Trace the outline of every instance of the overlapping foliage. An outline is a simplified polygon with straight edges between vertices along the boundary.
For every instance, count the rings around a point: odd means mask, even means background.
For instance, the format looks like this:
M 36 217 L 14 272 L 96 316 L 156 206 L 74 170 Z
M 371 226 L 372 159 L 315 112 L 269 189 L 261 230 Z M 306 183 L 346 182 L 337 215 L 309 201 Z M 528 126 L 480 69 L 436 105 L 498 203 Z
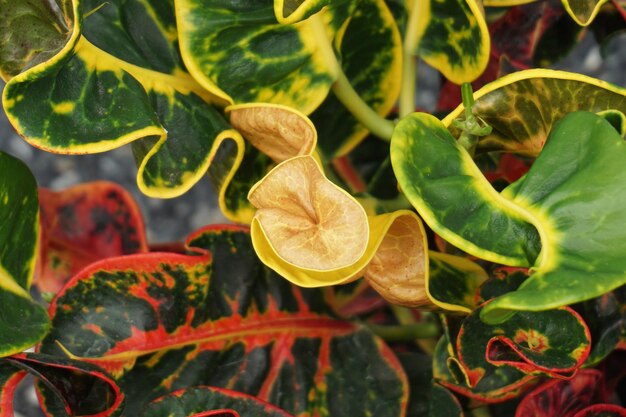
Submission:
M 599 42 L 614 42 L 626 28 L 626 13 L 618 1 L 382 0 L 126 0 L 0 0 L 0 75 L 6 81 L 2 105 L 16 131 L 31 144 L 46 151 L 69 154 L 103 152 L 129 143 L 137 163 L 137 186 L 150 197 L 176 198 L 207 176 L 219 196 L 219 207 L 229 219 L 246 225 L 208 226 L 190 234 L 185 243 L 157 253 L 149 248 L 140 211 L 125 189 L 103 181 L 60 191 L 39 189 L 25 165 L 0 152 L 0 416 L 12 416 L 12 396 L 25 374 L 34 374 L 42 410 L 48 415 L 241 416 L 461 416 L 471 412 L 503 416 L 624 416 L 621 387 L 625 342 L 626 224 L 625 181 L 626 89 L 585 75 L 548 69 L 583 37 L 593 33 Z M 415 110 L 417 59 L 442 73 L 437 116 Z M 36 353 L 21 353 L 37 343 Z

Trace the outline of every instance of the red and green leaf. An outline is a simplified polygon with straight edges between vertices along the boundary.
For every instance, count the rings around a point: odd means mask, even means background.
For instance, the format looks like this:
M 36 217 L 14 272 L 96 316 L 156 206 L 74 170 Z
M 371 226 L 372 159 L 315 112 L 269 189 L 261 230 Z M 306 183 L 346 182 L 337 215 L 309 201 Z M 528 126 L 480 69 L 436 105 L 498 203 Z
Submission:
M 484 305 L 477 309 L 464 321 L 456 341 L 456 348 L 460 365 L 464 368 L 470 387 L 478 384 L 485 374 L 496 371 L 497 367 L 510 366 L 529 374 L 546 374 L 554 378 L 570 377 L 584 363 L 591 349 L 591 341 L 589 331 L 582 319 L 575 311 L 567 307 L 541 312 L 519 312 L 503 324 L 491 325 L 481 322 L 480 313 Z
M 0 152 L 0 304 L 2 311 L 0 315 L 0 357 L 17 353 L 32 346 L 43 338 L 49 327 L 49 320 L 45 309 L 31 298 L 29 291 L 33 278 L 39 243 L 39 211 L 36 181 L 27 167 L 20 161 L 7 154 Z
M 577 373 L 572 379 L 566 380 L 553 379 L 546 382 L 536 388 L 525 396 L 518 406 L 515 417 L 552 417 L 557 415 L 561 417 L 572 417 L 589 405 L 602 400 L 602 375 L 599 371 L 592 369 L 585 369 Z
M 33 375 L 38 382 L 42 394 L 41 399 L 41 405 L 48 415 L 52 415 L 105 417 L 118 415 L 122 410 L 124 397 L 115 381 L 95 366 L 87 363 L 42 354 L 28 353 L 23 353 L 0 359 L 0 374 L 3 383 L 0 387 L 2 391 L 0 405 L 0 416 L 12 417 L 12 408 L 13 396 L 17 384 L 26 373 Z
M 626 408 L 613 404 L 594 404 L 575 414 L 573 417 L 626 417 Z
M 341 415 L 364 416 L 376 409 L 379 416 L 403 416 L 406 403 L 406 384 L 404 374 L 390 350 L 368 331 L 354 324 L 334 318 L 321 290 L 306 290 L 295 287 L 262 266 L 254 255 L 248 231 L 237 227 L 213 227 L 196 232 L 188 241 L 188 246 L 200 255 L 143 254 L 105 260 L 90 266 L 74 277 L 52 303 L 53 329 L 42 345 L 43 352 L 67 352 L 95 363 L 113 373 L 127 397 L 126 413 L 135 414 L 148 402 L 172 391 L 197 385 L 225 387 L 256 396 L 297 415 Z M 386 404 L 384 411 L 376 406 L 381 403 Z
M 291 414 L 257 398 L 239 392 L 221 388 L 211 387 L 191 387 L 157 399 L 148 405 L 142 415 L 144 417 L 168 417 L 174 415 L 178 417 L 202 417 L 206 416 L 219 417 L 255 416 L 262 417 L 293 417 Z
M 104 182 L 94 182 L 76 186 L 63 191 L 57 192 L 41 188 L 39 192 L 43 240 L 41 251 L 41 262 L 35 278 L 35 284 L 40 291 L 45 292 L 57 293 L 67 280 L 81 269 L 91 263 L 105 258 L 148 251 L 142 217 L 139 208 L 133 198 L 125 189 L 114 183 Z

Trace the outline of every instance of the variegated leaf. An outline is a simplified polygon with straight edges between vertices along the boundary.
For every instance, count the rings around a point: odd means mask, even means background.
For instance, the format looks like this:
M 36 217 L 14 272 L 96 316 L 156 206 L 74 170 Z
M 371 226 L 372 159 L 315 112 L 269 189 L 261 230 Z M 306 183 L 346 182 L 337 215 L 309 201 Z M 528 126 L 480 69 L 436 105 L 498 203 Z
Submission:
M 112 372 L 127 398 L 125 413 L 135 415 L 150 401 L 173 391 L 197 385 L 224 387 L 254 395 L 296 415 L 340 415 L 363 416 L 372 413 L 383 416 L 403 416 L 406 403 L 406 381 L 397 361 L 389 349 L 368 331 L 356 325 L 333 318 L 320 290 L 300 290 L 263 267 L 255 257 L 247 230 L 231 226 L 207 228 L 196 233 L 189 239 L 189 248 L 200 255 L 143 254 L 105 260 L 92 265 L 74 277 L 52 304 L 53 329 L 42 345 L 42 351 L 69 354 L 97 364 Z

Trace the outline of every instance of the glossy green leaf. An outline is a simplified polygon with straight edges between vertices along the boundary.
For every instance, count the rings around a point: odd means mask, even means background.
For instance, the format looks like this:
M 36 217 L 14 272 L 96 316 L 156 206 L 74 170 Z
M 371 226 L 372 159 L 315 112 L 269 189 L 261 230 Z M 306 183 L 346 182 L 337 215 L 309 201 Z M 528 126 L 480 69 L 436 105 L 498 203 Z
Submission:
M 586 360 L 591 348 L 591 340 L 588 328 L 580 316 L 570 308 L 562 308 L 541 312 L 521 312 L 501 325 L 488 325 L 480 320 L 480 308 L 476 309 L 463 323 L 456 342 L 456 348 L 460 365 L 464 368 L 470 386 L 476 386 L 485 375 L 497 372 L 498 367 L 513 367 L 527 374 L 544 373 L 552 377 L 561 378 L 571 376 Z
M 626 212 L 619 198 L 626 176 L 622 168 L 626 155 L 626 143 L 613 127 L 601 117 L 591 113 L 577 112 L 567 116 L 554 128 L 546 145 L 526 176 L 505 190 L 502 194 L 530 214 L 541 235 L 542 251 L 530 277 L 517 291 L 501 296 L 485 308 L 483 318 L 497 320 L 506 317 L 511 310 L 544 310 L 597 297 L 626 283 L 626 262 L 621 244 L 626 238 L 620 225 L 626 220 Z
M 245 2 L 217 2 L 209 3 L 198 0 L 175 0 L 182 56 L 191 73 L 207 90 L 230 103 L 266 102 L 294 107 L 305 114 L 311 113 L 325 98 L 336 75 L 324 55 L 333 53 L 332 48 L 324 38 L 333 39 L 353 10 L 350 1 L 342 7 L 335 7 L 306 20 L 289 25 L 278 23 L 272 2 L 258 0 Z M 311 4 L 307 1 L 300 3 Z
M 38 342 L 48 330 L 49 320 L 46 311 L 30 297 L 29 291 L 33 278 L 35 264 L 39 248 L 39 211 L 36 182 L 28 168 L 20 161 L 0 151 L 0 305 L 2 309 L 0 316 L 0 357 L 20 352 Z
M 579 411 L 601 398 L 602 375 L 599 371 L 592 369 L 586 369 L 581 371 L 570 380 L 550 380 L 537 387 L 523 398 L 516 411 L 516 417 L 552 417 L 556 415 L 567 417 L 573 417 Z
M 609 0 L 562 0 L 564 8 L 576 23 L 582 26 L 587 26 L 591 23 L 598 13 L 602 5 L 606 3 Z
M 3 104 L 8 117 L 15 128 L 27 141 L 35 146 L 52 152 L 69 154 L 102 152 L 133 142 L 133 149 L 139 169 L 138 184 L 144 193 L 157 197 L 173 197 L 184 193 L 203 176 L 225 137 L 241 142 L 239 134 L 228 125 L 210 103 L 219 100 L 201 87 L 187 72 L 179 56 L 177 34 L 172 1 L 157 2 L 144 0 L 101 2 L 97 0 L 74 1 L 72 10 L 65 1 L 62 16 L 56 18 L 65 20 L 71 34 L 63 48 L 40 56 L 48 58 L 34 66 L 25 66 L 7 83 L 3 97 Z M 28 50 L 33 53 L 48 46 L 34 37 Z M 20 20 L 20 10 L 10 8 L 9 20 Z M 38 0 L 31 3 L 44 5 L 46 1 Z M 12 47 L 17 39 L 10 38 Z
M 148 405 L 142 414 L 142 417 L 168 417 L 219 416 L 223 413 L 228 416 L 291 417 L 292 415 L 272 405 L 262 401 L 254 397 L 230 390 L 211 387 L 194 387 L 178 391 L 156 400 Z
M 481 4 L 475 0 L 445 0 L 443 1 L 428 1 L 414 2 L 413 7 L 418 7 L 416 21 L 409 22 L 408 37 L 409 42 L 406 47 L 414 50 L 415 54 L 443 73 L 446 78 L 458 84 L 473 81 L 483 72 L 489 59 L 490 39 Z
M 402 416 L 406 405 L 406 383 L 404 375 L 391 351 L 368 331 L 354 324 L 334 318 L 321 290 L 300 290 L 262 266 L 254 254 L 248 231 L 230 225 L 200 230 L 189 239 L 189 248 L 200 255 L 191 256 L 157 253 L 114 258 L 93 264 L 73 278 L 52 304 L 53 329 L 42 345 L 42 351 L 60 353 L 64 351 L 98 364 L 113 373 L 127 398 L 125 413 L 135 415 L 151 400 L 176 390 L 199 385 L 225 387 L 256 396 L 296 415 Z
M 343 36 L 339 49 L 342 69 L 354 89 L 366 103 L 383 117 L 389 113 L 397 100 L 400 91 L 402 51 L 399 31 L 391 13 L 383 0 L 362 0 L 351 18 Z M 367 136 L 368 130 L 358 122 L 335 95 L 331 93 L 321 105 L 312 113 L 311 118 L 317 128 L 319 136 L 319 147 L 324 156 L 330 158 L 348 153 Z M 375 27 L 376 31 L 371 30 Z
M 54 2 L 59 9 L 52 8 L 50 3 L 34 1 L 30 2 L 3 0 L 0 3 L 0 15 L 4 17 L 0 22 L 0 75 L 5 81 L 18 74 L 23 70 L 37 65 L 51 58 L 62 49 L 72 36 L 71 1 L 65 0 Z
M 0 374 L 6 375 L 5 370 L 10 373 L 10 368 L 33 375 L 38 381 L 42 398 L 41 404 L 44 411 L 47 415 L 60 416 L 88 415 L 102 417 L 115 416 L 121 413 L 124 400 L 124 396 L 112 378 L 103 372 L 97 367 L 87 363 L 60 358 L 42 354 L 28 353 L 14 355 L 0 360 Z M 2 396 L 6 396 L 7 403 L 0 403 L 0 416 L 11 416 L 10 411 L 16 380 L 12 380 L 8 386 L 2 386 L 7 392 L 2 391 Z
M 539 234 L 531 223 L 528 214 L 498 194 L 487 181 L 478 169 L 467 152 L 460 146 L 440 121 L 433 116 L 422 113 L 416 113 L 403 118 L 395 128 L 391 143 L 391 160 L 395 175 L 403 192 L 429 226 L 438 234 L 449 242 L 467 252 L 481 258 L 506 265 L 532 266 L 540 250 Z
M 529 156 L 537 156 L 543 147 L 552 128 L 562 117 L 571 112 L 581 110 L 597 112 L 613 109 L 626 113 L 626 89 L 589 77 L 578 74 L 541 69 L 535 69 L 515 73 L 501 78 L 487 85 L 474 93 L 475 103 L 472 112 L 493 127 L 491 134 L 481 138 L 476 151 L 507 151 Z M 449 127 L 454 137 L 458 137 L 459 131 L 449 125 L 463 113 L 463 107 L 459 106 L 443 120 L 444 125 Z
M 78 271 L 92 262 L 109 257 L 148 251 L 142 215 L 137 204 L 126 190 L 117 184 L 108 182 L 92 182 L 79 185 L 57 192 L 46 189 L 39 189 L 42 231 L 41 263 L 36 272 L 34 284 L 40 292 L 55 293 Z

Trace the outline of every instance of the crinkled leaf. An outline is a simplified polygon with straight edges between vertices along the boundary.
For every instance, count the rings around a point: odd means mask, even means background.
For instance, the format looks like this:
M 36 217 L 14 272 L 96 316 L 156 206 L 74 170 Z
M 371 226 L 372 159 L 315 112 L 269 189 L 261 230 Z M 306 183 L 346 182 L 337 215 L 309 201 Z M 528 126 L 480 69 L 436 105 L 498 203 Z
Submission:
M 439 120 L 429 114 L 417 113 L 403 118 L 395 128 L 391 145 L 391 159 L 395 175 L 404 194 L 417 210 L 426 223 L 439 235 L 462 250 L 484 259 L 510 265 L 529 266 L 533 264 L 540 250 L 539 234 L 531 223 L 528 214 L 498 194 L 486 180 L 469 155 L 456 141 Z
M 105 417 L 119 415 L 122 410 L 124 396 L 113 379 L 97 367 L 87 363 L 41 354 L 28 353 L 11 356 L 0 360 L 0 369 L 9 371 L 11 367 L 16 371 L 26 372 L 36 377 L 40 388 L 43 409 L 48 415 L 61 416 L 72 416 L 76 415 Z M 10 389 L 7 393 L 7 403 L 0 404 L 1 409 L 0 415 L 13 416 L 9 412 L 13 394 Z
M 83 357 L 113 372 L 127 398 L 126 414 L 135 415 L 148 402 L 172 391 L 198 385 L 225 387 L 256 396 L 297 415 L 339 415 L 364 416 L 370 413 L 387 416 L 402 416 L 406 401 L 406 380 L 393 354 L 378 338 L 356 325 L 333 318 L 320 290 L 300 290 L 262 266 L 254 255 L 249 235 L 245 230 L 231 226 L 207 228 L 190 237 L 189 247 L 202 254 L 195 256 L 164 254 L 143 254 L 105 260 L 92 265 L 74 277 L 52 304 L 53 330 L 41 345 L 44 352 L 59 352 L 59 345 L 76 356 Z
M 602 5 L 606 3 L 609 0 L 562 0 L 564 8 L 575 22 L 581 26 L 587 26 L 591 23 L 598 13 Z
M 74 1 L 72 10 L 64 1 L 63 16 L 71 35 L 64 47 L 35 66 L 22 68 L 22 72 L 10 79 L 4 91 L 3 104 L 9 119 L 19 133 L 35 146 L 52 152 L 73 154 L 103 152 L 131 142 L 139 168 L 138 185 L 148 196 L 173 197 L 184 193 L 203 176 L 224 136 L 237 140 L 239 136 L 208 102 L 215 99 L 185 71 L 179 56 L 173 5 L 171 1 L 158 2 L 113 0 L 103 3 L 97 0 Z M 34 38 L 29 51 L 38 51 L 47 45 Z M 19 10 L 10 9 L 12 19 L 19 15 Z M 36 0 L 33 4 L 45 4 L 44 0 Z M 94 11 L 86 17 L 83 12 Z
M 178 391 L 156 400 L 148 405 L 141 415 L 145 417 L 167 417 L 172 416 L 179 417 L 222 416 L 222 412 L 226 416 L 291 417 L 292 415 L 280 409 L 257 398 L 235 391 L 212 387 L 194 387 Z
M 482 402 L 493 403 L 503 402 L 516 397 L 525 391 L 536 382 L 536 377 L 528 375 L 513 367 L 509 366 L 496 367 L 490 366 L 475 386 L 471 387 L 467 384 L 467 379 L 458 365 L 458 360 L 453 357 L 454 349 L 449 343 L 446 337 L 442 337 L 437 344 L 433 357 L 433 378 L 439 383 L 452 391 L 462 395 Z
M 572 379 L 566 380 L 549 380 L 536 388 L 525 396 L 518 406 L 515 417 L 551 417 L 558 415 L 561 417 L 572 417 L 579 411 L 601 398 L 602 380 L 602 375 L 599 371 L 592 369 L 585 369 L 577 373 Z
M 231 103 L 267 102 L 296 108 L 306 114 L 312 112 L 325 98 L 336 75 L 327 64 L 324 54 L 333 52 L 322 38 L 328 37 L 332 39 L 346 22 L 353 8 L 352 2 L 347 2 L 340 7 L 333 7 L 313 18 L 289 25 L 277 22 L 272 2 L 260 1 L 208 3 L 197 0 L 175 0 L 182 56 L 191 73 L 208 90 Z
M 490 39 L 481 4 L 475 0 L 446 0 L 442 1 L 428 1 L 414 2 L 413 7 L 418 7 L 417 21 L 409 23 L 409 41 L 408 48 L 414 47 L 415 54 L 443 73 L 446 78 L 458 84 L 473 81 L 483 72 L 489 59 Z
M 485 375 L 497 372 L 497 367 L 510 366 L 529 374 L 544 373 L 552 377 L 562 378 L 571 376 L 586 360 L 591 348 L 591 340 L 588 328 L 580 316 L 573 310 L 565 307 L 543 312 L 520 312 L 501 325 L 487 325 L 479 319 L 482 307 L 475 310 L 463 323 L 457 339 L 456 347 L 460 364 L 463 366 L 470 386 L 476 386 Z
M 43 235 L 41 254 L 41 264 L 38 269 L 34 284 L 40 291 L 56 293 L 68 279 L 81 269 L 91 263 L 104 258 L 147 251 L 147 244 L 141 212 L 132 197 L 125 189 L 114 183 L 104 182 L 94 182 L 80 185 L 57 192 L 45 189 L 39 189 Z
M 30 297 L 29 290 L 32 282 L 37 254 L 39 247 L 39 211 L 36 182 L 29 169 L 20 161 L 7 154 L 0 152 L 0 305 L 2 309 L 0 316 L 0 357 L 20 352 L 38 342 L 45 334 L 49 326 L 49 320 L 46 311 Z
M 613 109 L 626 113 L 626 90 L 603 81 L 578 74 L 541 69 L 535 69 L 518 72 L 501 78 L 475 92 L 474 114 L 482 119 L 493 128 L 491 134 L 481 138 L 477 146 L 477 151 L 505 151 L 531 156 L 537 156 L 543 147 L 552 128 L 562 117 L 571 112 L 581 110 L 596 112 Z M 451 122 L 462 114 L 463 107 L 459 106 L 443 120 L 444 125 L 449 127 L 454 137 L 458 137 L 459 131 L 450 126 Z
M 349 22 L 344 34 L 339 48 L 342 70 L 358 94 L 368 105 L 382 116 L 387 116 L 395 103 L 399 94 L 401 78 L 401 39 L 397 26 L 391 13 L 383 0 L 362 0 Z M 321 105 L 312 113 L 311 118 L 318 130 L 320 150 L 326 157 L 330 158 L 348 153 L 367 136 L 368 130 L 358 122 L 332 92 Z

